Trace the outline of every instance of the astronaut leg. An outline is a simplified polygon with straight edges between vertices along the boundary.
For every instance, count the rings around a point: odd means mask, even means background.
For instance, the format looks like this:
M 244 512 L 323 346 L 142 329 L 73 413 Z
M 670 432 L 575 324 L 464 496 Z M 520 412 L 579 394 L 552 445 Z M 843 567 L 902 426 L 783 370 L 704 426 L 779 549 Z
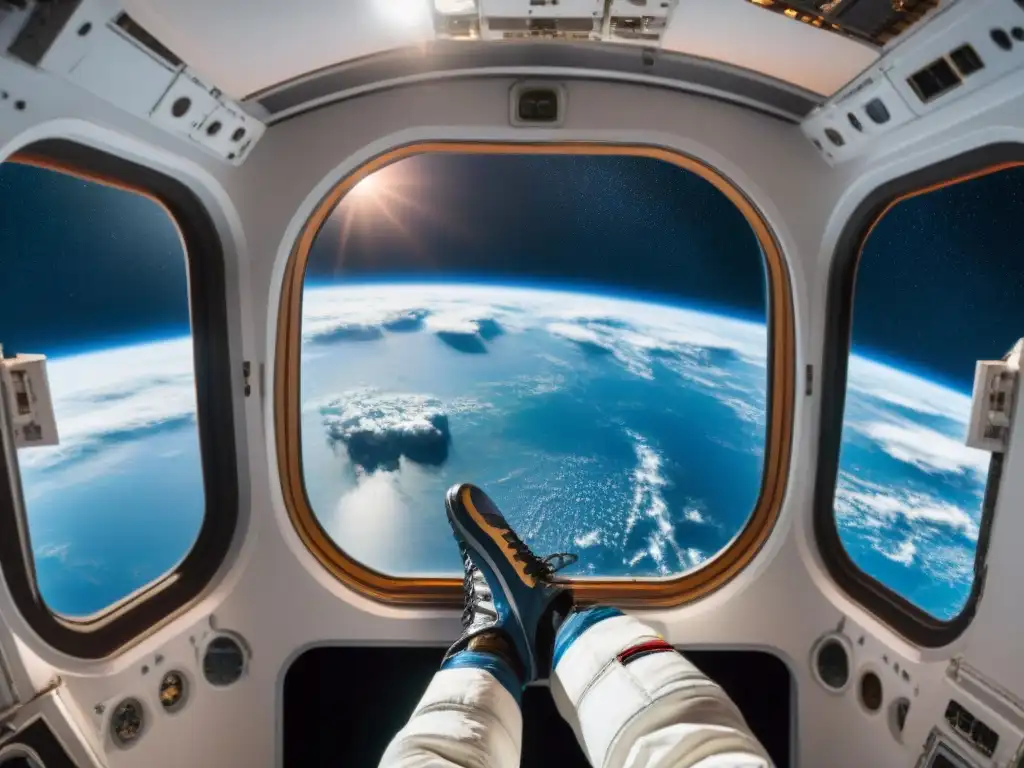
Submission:
M 726 693 L 642 622 L 611 607 L 598 607 L 571 613 L 558 630 L 552 662 L 551 690 L 559 710 L 571 726 L 594 768 L 771 768 L 771 761 Z
M 428 687 L 407 724 L 392 740 L 381 761 L 380 768 L 516 768 L 520 762 L 522 719 L 520 708 L 521 683 L 513 669 L 501 655 L 465 649 L 446 659 Z
M 462 632 L 446 655 L 441 667 L 406 727 L 398 734 L 386 752 L 381 765 L 387 768 L 433 766 L 468 768 L 516 768 L 520 759 L 522 721 L 519 704 L 522 687 L 546 674 L 556 617 L 565 616 L 572 604 L 571 592 L 550 578 L 557 569 L 571 560 L 559 555 L 556 562 L 535 556 L 513 531 L 492 500 L 477 486 L 457 483 L 445 495 L 445 509 L 464 562 Z

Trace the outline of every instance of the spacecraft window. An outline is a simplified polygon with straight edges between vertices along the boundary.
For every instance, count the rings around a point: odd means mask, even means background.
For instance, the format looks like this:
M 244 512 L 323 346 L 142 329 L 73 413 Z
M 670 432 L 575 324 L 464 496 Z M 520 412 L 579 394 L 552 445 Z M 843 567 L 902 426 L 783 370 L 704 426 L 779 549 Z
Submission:
M 293 400 L 281 404 L 285 474 L 291 476 L 293 516 L 312 548 L 338 576 L 377 595 L 402 600 L 456 596 L 460 562 L 443 509 L 444 490 L 454 482 L 473 481 L 489 492 L 537 553 L 575 552 L 580 560 L 563 573 L 597 594 L 683 600 L 729 569 L 741 568 L 750 543 L 766 536 L 776 513 L 791 385 L 777 374 L 791 352 L 788 286 L 775 243 L 747 200 L 711 170 L 669 152 L 631 148 L 524 148 L 441 145 L 393 155 L 345 182 L 310 225 L 307 250 L 300 245 L 282 312 L 282 343 L 293 352 Z
M 204 498 L 196 414 L 194 371 L 185 256 L 175 223 L 157 202 L 130 192 L 36 166 L 8 162 L 0 167 L 0 204 L 5 256 L 0 274 L 5 293 L 2 341 L 8 352 L 45 353 L 60 445 L 19 449 L 18 459 L 37 582 L 44 602 L 57 613 L 78 618 L 98 613 L 169 571 L 193 546 L 203 519 Z
M 1002 358 L 1024 329 L 1024 277 L 1015 234 L 1024 192 L 1024 166 L 1013 162 L 991 167 L 999 151 L 1024 158 L 1020 147 L 965 156 L 915 178 L 916 188 L 879 200 L 859 238 L 860 247 L 848 264 L 837 263 L 833 284 L 833 315 L 849 325 L 849 357 L 832 368 L 826 359 L 824 371 L 837 370 L 845 377 L 845 402 L 829 398 L 823 407 L 823 435 L 829 435 L 830 414 L 841 415 L 841 444 L 823 446 L 824 456 L 835 456 L 834 483 L 828 486 L 818 535 L 842 582 L 844 567 L 880 599 L 867 598 L 868 604 L 922 643 L 939 642 L 938 633 L 953 631 L 973 598 L 976 560 L 983 556 L 999 474 L 990 453 L 966 447 L 965 438 L 976 360 Z
M 47 641 L 76 655 L 109 653 L 172 612 L 210 577 L 228 542 L 237 510 L 233 444 L 226 387 L 214 377 L 230 378 L 209 358 L 223 355 L 223 274 L 196 266 L 192 244 L 205 261 L 219 262 L 209 243 L 196 243 L 205 210 L 188 208 L 191 219 L 182 225 L 175 214 L 182 199 L 139 193 L 130 181 L 136 178 L 159 184 L 156 173 L 65 142 L 49 142 L 0 165 L 0 233 L 5 247 L 0 273 L 5 299 L 0 306 L 0 340 L 6 353 L 44 353 L 59 439 L 56 446 L 18 448 L 16 456 L 21 489 L 5 473 L 0 488 L 0 564 L 22 611 Z M 17 516 L 27 521 L 28 541 L 21 547 Z M 115 603 L 120 608 L 116 619 L 97 622 Z M 214 458 L 210 439 L 221 443 Z M 45 607 L 31 595 L 37 588 Z M 24 550 L 32 562 L 18 562 Z M 210 424 L 202 416 L 216 414 Z

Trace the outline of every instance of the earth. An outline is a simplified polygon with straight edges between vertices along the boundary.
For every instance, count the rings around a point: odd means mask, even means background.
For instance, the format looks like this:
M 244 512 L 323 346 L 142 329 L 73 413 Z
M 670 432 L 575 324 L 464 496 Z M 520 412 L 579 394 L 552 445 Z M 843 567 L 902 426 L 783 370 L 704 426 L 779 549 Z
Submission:
M 576 552 L 580 559 L 566 574 L 612 577 L 669 577 L 697 567 L 720 552 L 742 529 L 759 495 L 766 422 L 767 338 L 764 323 L 713 309 L 521 286 L 378 283 L 307 287 L 304 297 L 301 384 L 303 466 L 309 501 L 324 527 L 346 552 L 376 570 L 394 574 L 457 574 L 461 564 L 443 512 L 443 490 L 467 480 L 484 487 L 537 554 Z M 95 613 L 173 568 L 196 539 L 204 508 L 189 337 L 51 358 L 49 370 L 62 445 L 19 452 L 40 594 L 54 611 L 75 617 Z M 963 445 L 970 398 L 891 362 L 868 359 L 853 350 L 835 508 L 841 539 L 854 561 L 865 571 L 940 619 L 959 613 L 970 590 L 989 455 Z

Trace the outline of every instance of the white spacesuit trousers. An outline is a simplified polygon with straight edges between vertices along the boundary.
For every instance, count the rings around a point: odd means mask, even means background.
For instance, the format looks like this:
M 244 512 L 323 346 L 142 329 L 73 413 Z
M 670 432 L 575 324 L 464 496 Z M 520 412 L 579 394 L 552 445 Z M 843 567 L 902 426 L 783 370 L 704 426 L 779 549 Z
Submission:
M 559 712 L 572 727 L 581 746 L 594 768 L 771 768 L 771 760 L 746 725 L 741 713 L 721 688 L 704 675 L 643 623 L 612 608 L 600 607 L 571 614 L 558 631 L 552 664 L 551 690 Z M 520 761 L 522 717 L 519 705 L 520 689 L 508 666 L 492 655 L 465 651 L 452 657 L 435 676 L 407 724 L 394 738 L 383 756 L 380 768 L 518 768 Z

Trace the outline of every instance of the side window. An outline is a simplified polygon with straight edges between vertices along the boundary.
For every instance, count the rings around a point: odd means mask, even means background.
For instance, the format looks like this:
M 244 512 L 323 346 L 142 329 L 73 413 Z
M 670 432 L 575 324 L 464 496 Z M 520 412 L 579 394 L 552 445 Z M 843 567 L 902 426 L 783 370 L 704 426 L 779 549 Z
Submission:
M 857 269 L 853 298 L 852 337 L 838 479 L 834 506 L 840 541 L 860 570 L 939 620 L 952 620 L 963 610 L 971 590 L 990 455 L 964 445 L 976 360 L 1001 358 L 1024 332 L 1024 269 L 1016 232 L 1024 196 L 1024 167 L 1016 166 L 913 196 L 896 203 L 878 221 L 865 242 Z
M 22 352 L 46 354 L 60 445 L 19 450 L 18 459 L 36 577 L 41 596 L 52 611 L 72 618 L 98 613 L 173 569 L 191 549 L 203 522 L 205 499 L 197 426 L 186 260 L 179 229 L 161 205 L 137 194 L 39 167 L 11 162 L 0 165 L 0 286 L 0 339 L 6 355 Z
M 574 552 L 580 557 L 567 576 L 659 578 L 698 569 L 726 547 L 746 526 L 759 499 L 764 463 L 769 369 L 765 259 L 751 224 L 722 191 L 692 171 L 659 159 L 636 156 L 449 153 L 408 156 L 366 178 L 346 194 L 313 242 L 303 283 L 301 367 L 301 468 L 311 511 L 339 549 L 377 572 L 396 576 L 457 575 L 462 567 L 444 515 L 443 491 L 456 482 L 474 482 L 488 491 L 537 553 Z

